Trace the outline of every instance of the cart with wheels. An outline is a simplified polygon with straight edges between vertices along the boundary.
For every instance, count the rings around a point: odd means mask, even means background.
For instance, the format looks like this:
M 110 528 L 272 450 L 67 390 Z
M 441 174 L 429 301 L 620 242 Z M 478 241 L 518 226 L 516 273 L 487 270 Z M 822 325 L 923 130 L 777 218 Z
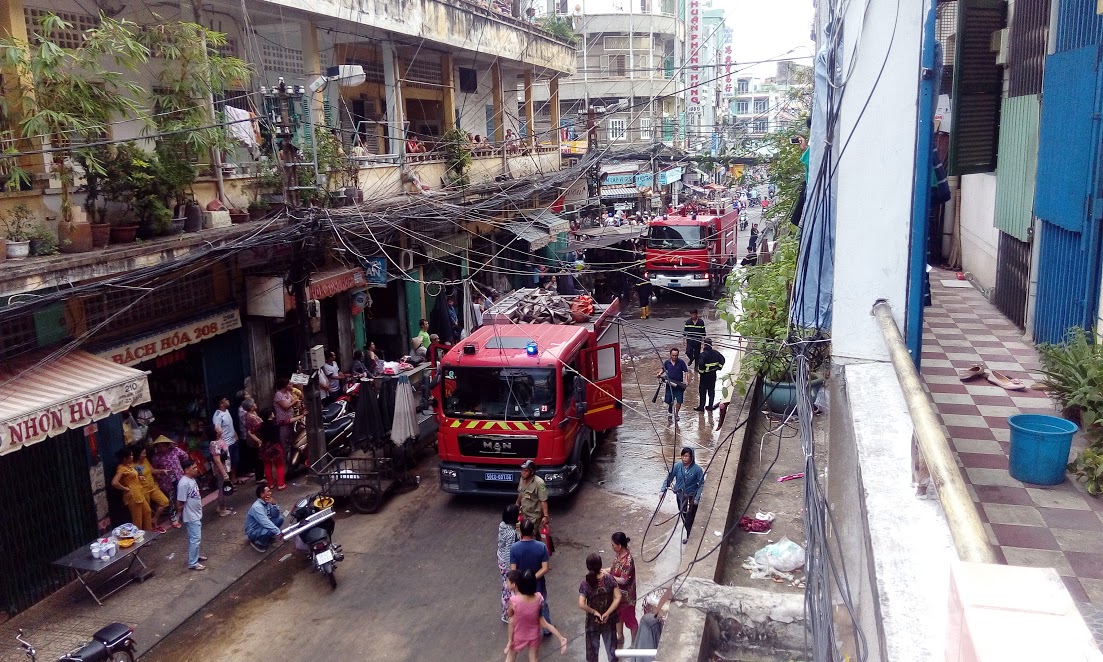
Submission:
M 392 493 L 400 482 L 389 458 L 381 458 L 373 455 L 344 457 L 336 457 L 328 453 L 311 465 L 311 469 L 318 477 L 321 483 L 321 495 L 336 498 L 345 498 L 357 512 L 369 514 L 377 512 L 385 497 Z

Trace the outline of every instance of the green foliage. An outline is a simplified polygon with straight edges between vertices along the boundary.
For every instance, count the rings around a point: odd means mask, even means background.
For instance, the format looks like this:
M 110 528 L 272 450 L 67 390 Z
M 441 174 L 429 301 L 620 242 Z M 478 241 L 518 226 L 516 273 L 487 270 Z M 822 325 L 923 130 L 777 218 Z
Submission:
M 166 189 L 162 192 L 166 200 L 170 199 L 177 205 L 183 204 L 188 200 L 187 192 L 195 181 L 198 175 L 198 170 L 189 155 L 186 141 L 178 136 L 170 136 L 158 141 L 155 149 L 155 153 L 161 169 L 161 176 Z
M 1095 496 L 1103 492 L 1103 346 L 1094 342 L 1090 332 L 1074 326 L 1068 333 L 1064 343 L 1039 345 L 1042 378 L 1038 385 L 1060 404 L 1069 418 L 1079 419 L 1089 446 L 1068 466 L 1068 470 L 1085 483 L 1087 490 Z
M 805 178 L 805 167 L 800 159 L 803 152 L 803 147 L 790 143 L 790 138 L 796 136 L 807 137 L 803 118 L 799 126 L 792 126 L 766 136 L 765 140 L 771 152 L 775 155 L 769 166 L 769 181 L 775 184 L 776 188 L 775 196 L 769 208 L 763 214 L 766 221 L 787 222 L 798 199 L 801 186 Z
M 0 212 L 0 222 L 3 226 L 5 238 L 9 241 L 17 242 L 28 241 L 34 231 L 33 213 L 25 204 L 21 203 L 6 212 Z
M 572 44 L 577 43 L 578 37 L 569 21 L 563 17 L 553 16 L 546 16 L 538 19 L 537 23 L 546 30 L 556 36 Z
M 446 160 L 446 186 L 464 187 L 470 184 L 468 170 L 472 163 L 472 153 L 464 132 L 457 128 L 453 128 L 442 136 L 442 145 L 444 149 Z
M 121 224 L 126 225 L 135 223 L 152 225 L 157 234 L 167 233 L 171 227 L 172 213 L 164 196 L 172 194 L 172 181 L 156 154 L 151 154 L 130 143 L 113 147 L 111 156 L 103 162 L 104 169 L 103 194 L 105 198 L 127 205 L 128 213 L 117 221 Z
M 148 59 L 149 51 L 137 37 L 138 25 L 129 21 L 112 19 L 101 15 L 97 28 L 85 31 L 79 48 L 67 49 L 47 39 L 36 39 L 33 44 L 7 37 L 0 38 L 0 67 L 11 73 L 12 80 L 29 81 L 27 93 L 19 95 L 19 107 L 3 109 L 11 116 L 18 116 L 18 135 L 36 144 L 41 141 L 62 149 L 52 154 L 61 182 L 62 211 L 65 221 L 71 221 L 70 188 L 72 184 L 72 172 L 67 160 L 72 157 L 75 143 L 98 141 L 107 135 L 107 126 L 115 117 L 128 117 L 147 124 L 150 117 L 137 101 L 146 94 L 134 80 L 137 67 Z M 54 14 L 47 14 L 39 19 L 39 34 L 47 35 L 71 29 L 71 25 Z M 13 174 L 7 185 L 16 189 L 31 179 L 13 154 L 7 157 Z
M 729 331 L 750 340 L 751 350 L 742 355 L 739 371 L 733 377 L 735 387 L 741 395 L 745 394 L 756 376 L 761 374 L 771 381 L 787 381 L 789 377 L 790 353 L 783 345 L 788 336 L 789 293 L 796 269 L 799 238 L 795 233 L 780 237 L 771 262 L 747 268 L 745 287 L 737 271 L 729 276 L 726 286 L 729 295 L 718 303 L 719 315 L 728 325 Z M 737 312 L 732 301 L 733 296 L 741 296 L 741 315 Z
M 31 231 L 28 238 L 33 242 L 35 256 L 41 256 L 54 254 L 58 252 L 57 239 L 56 234 L 45 227 L 41 225 L 36 225 Z

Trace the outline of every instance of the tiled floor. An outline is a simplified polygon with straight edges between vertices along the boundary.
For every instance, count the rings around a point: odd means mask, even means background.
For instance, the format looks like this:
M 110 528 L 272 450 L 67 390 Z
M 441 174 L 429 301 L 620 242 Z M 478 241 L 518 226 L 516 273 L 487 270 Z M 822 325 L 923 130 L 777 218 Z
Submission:
M 1023 484 L 1008 474 L 1009 430 L 1006 417 L 1018 413 L 1055 413 L 1055 406 L 1043 392 L 1031 389 L 1019 392 L 1007 391 L 982 379 L 962 383 L 956 372 L 978 362 L 1031 384 L 1038 378 L 1039 358 L 1033 346 L 1022 339 L 1022 333 L 974 288 L 953 288 L 942 285 L 941 280 L 955 280 L 954 273 L 935 270 L 931 274 L 933 305 L 925 310 L 923 356 L 921 373 L 955 449 L 969 487 L 998 555 L 1011 565 L 1055 567 L 1092 626 L 1097 642 L 1103 642 L 1103 623 L 1098 615 L 1103 612 L 1103 500 L 1091 496 L 1069 480 L 1055 487 Z

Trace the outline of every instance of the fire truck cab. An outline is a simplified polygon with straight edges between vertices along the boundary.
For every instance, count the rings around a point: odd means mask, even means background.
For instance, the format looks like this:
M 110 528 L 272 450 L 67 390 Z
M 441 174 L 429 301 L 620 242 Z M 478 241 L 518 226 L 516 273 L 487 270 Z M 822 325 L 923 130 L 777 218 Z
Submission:
M 661 290 L 665 288 L 683 289 L 696 288 L 705 289 L 714 294 L 718 293 L 735 262 L 738 242 L 738 211 L 730 207 L 726 200 L 714 200 L 695 208 L 687 205 L 676 214 L 668 214 L 649 220 L 645 238 L 645 261 L 647 277 L 653 286 Z
M 437 369 L 434 390 L 439 425 L 440 489 L 449 493 L 514 496 L 520 479 L 520 464 L 527 459 L 534 460 L 551 496 L 564 496 L 577 490 L 600 435 L 620 425 L 623 420 L 619 325 L 611 321 L 619 311 L 619 301 L 596 308 L 593 322 L 570 324 L 509 323 L 502 315 L 486 315 L 488 323 L 452 347 L 443 357 Z

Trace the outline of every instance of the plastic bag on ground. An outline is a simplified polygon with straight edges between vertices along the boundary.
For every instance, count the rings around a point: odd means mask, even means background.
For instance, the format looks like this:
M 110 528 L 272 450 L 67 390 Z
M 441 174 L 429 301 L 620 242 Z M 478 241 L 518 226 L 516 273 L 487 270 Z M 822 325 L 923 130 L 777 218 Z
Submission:
M 781 539 L 764 547 L 754 554 L 754 562 L 761 567 L 769 567 L 782 572 L 789 572 L 803 567 L 806 559 L 805 550 L 798 544 L 783 536 Z

